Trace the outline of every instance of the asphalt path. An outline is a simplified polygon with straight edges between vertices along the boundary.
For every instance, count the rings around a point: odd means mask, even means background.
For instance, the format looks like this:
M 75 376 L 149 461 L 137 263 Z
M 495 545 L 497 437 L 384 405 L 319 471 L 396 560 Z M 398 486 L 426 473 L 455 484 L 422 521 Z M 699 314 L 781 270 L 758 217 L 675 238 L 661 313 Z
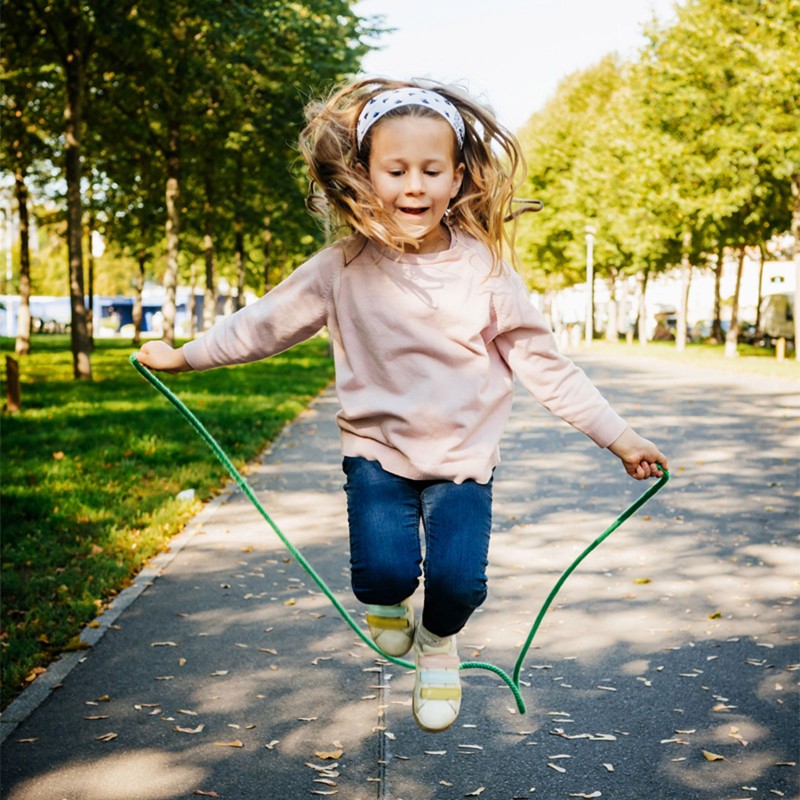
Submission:
M 207 796 L 241 800 L 292 800 L 316 796 L 369 800 L 596 798 L 686 800 L 797 799 L 800 751 L 798 588 L 800 584 L 798 445 L 799 384 L 680 366 L 637 356 L 622 359 L 583 354 L 576 359 L 624 417 L 669 454 L 673 480 L 584 561 L 559 593 L 523 663 L 524 716 L 501 680 L 487 671 L 465 671 L 463 711 L 453 729 L 435 736 L 418 730 L 409 713 L 413 674 L 377 659 L 344 622 L 239 490 L 230 489 L 207 507 L 84 637 L 92 646 L 53 665 L 2 716 L 2 798 L 9 800 L 167 800 Z M 541 408 L 520 390 L 502 447 L 504 460 L 497 471 L 489 598 L 459 638 L 461 659 L 491 662 L 510 672 L 540 605 L 563 570 L 645 487 L 626 477 L 617 461 Z M 364 615 L 349 589 L 346 522 L 333 394 L 320 397 L 249 470 L 248 479 L 271 516 L 358 620 Z

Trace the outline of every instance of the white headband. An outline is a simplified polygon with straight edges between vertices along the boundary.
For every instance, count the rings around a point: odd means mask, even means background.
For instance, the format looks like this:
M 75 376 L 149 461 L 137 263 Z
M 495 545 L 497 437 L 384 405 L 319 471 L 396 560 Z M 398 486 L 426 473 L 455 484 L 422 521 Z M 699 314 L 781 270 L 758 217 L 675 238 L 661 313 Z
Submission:
M 460 146 L 464 146 L 465 124 L 463 118 L 453 103 L 438 93 L 424 89 L 412 87 L 405 87 L 399 89 L 383 91 L 369 101 L 362 110 L 359 116 L 356 129 L 357 145 L 359 150 L 368 131 L 374 123 L 393 109 L 404 106 L 415 105 L 427 107 L 438 113 L 449 122 L 456 134 Z

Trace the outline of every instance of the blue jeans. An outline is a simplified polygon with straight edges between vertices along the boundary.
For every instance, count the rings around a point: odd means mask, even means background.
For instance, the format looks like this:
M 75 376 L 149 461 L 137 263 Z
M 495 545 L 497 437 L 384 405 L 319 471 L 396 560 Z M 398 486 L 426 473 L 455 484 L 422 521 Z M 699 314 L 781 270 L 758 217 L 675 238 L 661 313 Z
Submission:
M 343 467 L 345 474 L 350 537 L 352 586 L 356 596 L 362 603 L 394 605 L 411 596 L 418 587 L 423 563 L 420 529 L 420 521 L 425 532 L 423 625 L 435 636 L 448 636 L 460 631 L 474 611 L 486 599 L 488 554 L 491 525 L 492 481 L 486 484 L 469 481 L 459 484 L 443 480 L 412 480 L 386 472 L 377 462 L 358 457 L 344 457 Z

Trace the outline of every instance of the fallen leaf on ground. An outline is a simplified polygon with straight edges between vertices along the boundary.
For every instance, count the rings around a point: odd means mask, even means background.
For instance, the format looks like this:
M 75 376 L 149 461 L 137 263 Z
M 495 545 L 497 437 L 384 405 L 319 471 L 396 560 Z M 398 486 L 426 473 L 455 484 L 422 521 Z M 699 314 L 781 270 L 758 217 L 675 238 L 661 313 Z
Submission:
M 549 767 L 560 773 L 566 773 L 566 769 L 562 767 L 559 765 L 549 762 L 547 764 L 548 768 Z
M 229 670 L 218 670 L 216 671 L 211 673 L 210 676 L 213 677 L 218 677 L 227 675 L 229 672 Z
M 245 746 L 241 740 L 232 740 L 234 741 L 222 742 L 223 741 L 213 742 L 214 746 L 227 747 L 238 748 L 242 748 Z
M 273 750 L 276 745 L 281 741 L 279 740 L 272 740 L 271 742 L 265 745 L 265 749 Z
M 748 746 L 749 742 L 742 737 L 740 733 L 740 729 L 735 726 L 731 726 L 728 736 L 736 740 L 743 746 Z
M 26 744 L 38 742 L 40 740 L 37 738 L 24 738 L 15 740 L 17 743 L 21 743 Z
M 112 741 L 118 737 L 118 733 L 110 732 L 101 736 L 95 737 L 97 741 L 108 742 Z
M 208 792 L 200 790 L 195 790 L 192 794 L 196 796 L 211 797 L 219 797 L 220 795 L 214 791 Z
M 704 757 L 709 761 L 713 762 L 718 761 L 725 761 L 727 760 L 724 756 L 710 752 L 710 751 L 703 750 L 702 752 Z
M 193 735 L 201 733 L 204 729 L 205 725 L 201 723 L 196 727 L 192 729 L 184 727 L 176 726 L 172 730 L 176 732 Z
M 198 716 L 197 712 L 185 709 L 177 709 L 176 712 L 177 713 L 189 716 L 193 716 L 194 717 Z
M 602 796 L 602 794 L 600 791 L 596 791 L 592 793 L 570 793 L 569 796 L 571 797 L 584 798 L 584 800 L 591 800 L 594 798 L 598 798 Z
M 466 794 L 465 793 L 465 797 L 476 797 L 481 795 L 486 789 L 486 787 L 482 786 L 477 789 L 473 791 Z
M 177 647 L 177 643 L 170 641 L 164 641 L 162 642 L 155 642 L 151 643 L 151 647 Z
M 110 715 L 92 715 L 90 716 L 85 716 L 84 719 L 87 720 L 91 721 L 108 719 Z
M 333 751 L 317 751 L 314 755 L 319 758 L 323 760 L 336 760 L 343 755 L 343 749 L 338 749 Z

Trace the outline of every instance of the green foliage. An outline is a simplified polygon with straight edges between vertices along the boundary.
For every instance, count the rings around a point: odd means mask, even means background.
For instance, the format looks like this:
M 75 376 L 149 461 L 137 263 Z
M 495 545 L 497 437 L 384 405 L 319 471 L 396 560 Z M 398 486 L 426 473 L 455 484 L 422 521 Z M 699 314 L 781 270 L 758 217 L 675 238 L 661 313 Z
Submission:
M 545 210 L 520 222 L 520 251 L 534 287 L 549 290 L 584 280 L 585 257 L 584 226 L 596 226 L 595 267 L 599 274 L 612 275 L 664 269 L 679 262 L 682 242 L 690 242 L 692 261 L 702 263 L 706 252 L 763 242 L 791 225 L 793 197 L 800 197 L 800 139 L 798 135 L 800 68 L 800 0 L 689 0 L 677 8 L 677 20 L 666 26 L 652 26 L 647 46 L 636 63 L 624 64 L 610 57 L 589 69 L 567 77 L 547 106 L 533 117 L 520 135 L 529 164 L 528 195 L 544 200 Z
M 2 552 L 2 706 L 20 689 L 31 670 L 62 650 L 149 558 L 161 550 L 209 497 L 218 492 L 227 476 L 206 445 L 177 420 L 174 410 L 128 365 L 129 345 L 101 339 L 94 353 L 94 383 L 74 382 L 66 337 L 41 337 L 34 342 L 33 353 L 21 362 L 23 412 L 3 418 L 2 487 L 3 523 Z M 254 457 L 332 378 L 333 368 L 324 339 L 315 339 L 262 363 L 166 379 L 203 421 L 239 467 Z M 177 501 L 176 494 L 187 487 L 196 489 L 196 501 Z M 13 340 L 2 339 L 3 352 L 13 352 Z

